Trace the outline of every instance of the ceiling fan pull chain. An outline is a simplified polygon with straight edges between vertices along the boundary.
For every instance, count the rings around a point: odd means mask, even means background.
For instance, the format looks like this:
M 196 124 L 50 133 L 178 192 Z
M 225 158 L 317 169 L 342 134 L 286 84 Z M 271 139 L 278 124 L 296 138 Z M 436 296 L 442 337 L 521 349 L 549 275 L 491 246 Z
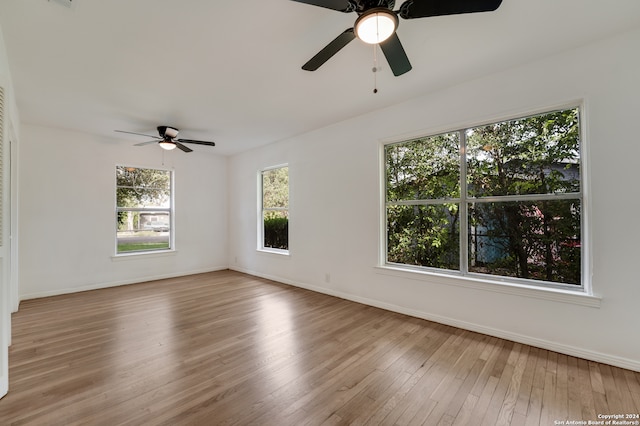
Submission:
M 377 87 L 377 72 L 379 71 L 378 67 L 377 52 L 377 44 L 373 44 L 373 59 L 374 65 L 372 69 L 372 70 L 374 77 L 374 86 L 373 93 L 375 94 L 378 92 Z

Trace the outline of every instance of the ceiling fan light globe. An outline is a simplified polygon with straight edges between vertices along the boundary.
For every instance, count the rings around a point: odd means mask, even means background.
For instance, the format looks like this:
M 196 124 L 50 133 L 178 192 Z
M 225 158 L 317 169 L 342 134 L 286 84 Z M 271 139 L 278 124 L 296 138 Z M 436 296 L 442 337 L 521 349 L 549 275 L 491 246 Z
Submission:
M 160 142 L 159 143 L 160 147 L 166 150 L 172 150 L 176 148 L 177 147 L 175 143 L 168 141 L 162 141 Z
M 382 42 L 389 38 L 396 30 L 398 25 L 398 18 L 392 11 L 382 8 L 382 10 L 372 10 L 365 13 L 358 18 L 355 24 L 355 32 L 358 38 L 364 42 L 370 44 L 377 44 Z

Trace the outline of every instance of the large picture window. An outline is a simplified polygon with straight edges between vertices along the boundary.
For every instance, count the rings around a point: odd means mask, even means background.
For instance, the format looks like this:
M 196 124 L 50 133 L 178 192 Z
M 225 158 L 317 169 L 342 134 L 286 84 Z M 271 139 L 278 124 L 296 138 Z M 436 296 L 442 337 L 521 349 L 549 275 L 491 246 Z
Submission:
M 289 214 L 289 177 L 287 165 L 266 169 L 261 171 L 260 176 L 261 198 L 261 213 L 260 226 L 261 232 L 259 248 L 269 250 L 288 252 L 289 246 L 288 236 Z
M 581 158 L 579 108 L 575 107 L 392 144 L 385 145 L 386 239 L 386 263 L 414 268 L 454 271 L 458 274 L 499 276 L 502 280 L 570 287 L 582 287 L 582 211 Z
M 116 254 L 168 250 L 172 248 L 172 171 L 123 166 L 116 166 L 116 227 L 117 231 Z

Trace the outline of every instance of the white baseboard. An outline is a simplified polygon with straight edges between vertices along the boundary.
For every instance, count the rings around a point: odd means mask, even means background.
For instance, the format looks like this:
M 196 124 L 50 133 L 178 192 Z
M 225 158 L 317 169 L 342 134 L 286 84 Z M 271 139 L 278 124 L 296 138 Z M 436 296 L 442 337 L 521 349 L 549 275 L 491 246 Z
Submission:
M 0 376 L 0 398 L 1 398 L 7 394 L 8 390 L 8 377 L 4 376 Z
M 30 293 L 21 295 L 20 300 L 26 300 L 53 296 L 93 290 L 145 282 L 150 281 L 179 277 L 228 269 L 228 266 L 222 266 L 190 271 L 185 271 L 178 273 L 173 273 L 156 275 L 139 277 L 138 278 L 119 281 L 95 283 L 76 287 L 72 287 L 47 291 Z
M 302 288 L 340 298 L 410 316 L 496 337 L 568 355 L 635 371 L 640 372 L 640 361 L 597 352 L 516 333 L 459 320 L 412 309 L 372 299 L 362 297 L 326 288 L 293 281 L 279 277 L 260 273 L 236 266 L 230 266 L 229 269 L 245 273 L 289 285 Z

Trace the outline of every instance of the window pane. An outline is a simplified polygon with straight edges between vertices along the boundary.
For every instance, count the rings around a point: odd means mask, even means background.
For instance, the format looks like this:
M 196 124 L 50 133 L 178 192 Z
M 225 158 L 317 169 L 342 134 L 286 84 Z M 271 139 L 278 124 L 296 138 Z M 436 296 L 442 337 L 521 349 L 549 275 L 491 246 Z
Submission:
M 388 246 L 387 261 L 393 263 L 457 270 L 459 269 L 459 216 L 457 204 L 445 204 L 441 205 L 432 205 L 388 206 L 387 211 L 387 226 Z
M 460 158 L 458 133 L 449 133 L 401 143 L 385 146 L 386 163 L 387 201 L 453 198 L 458 198 L 460 193 L 460 174 L 459 170 Z
M 170 207 L 171 195 L 171 171 L 148 169 L 121 166 L 117 166 L 116 170 L 117 184 L 117 207 L 162 207 L 166 208 Z
M 262 172 L 263 208 L 287 208 L 289 203 L 289 189 L 288 166 L 270 170 Z
M 288 213 L 285 211 L 267 211 L 263 213 L 264 239 L 263 247 L 288 250 Z
M 580 200 L 554 200 L 552 201 L 484 203 L 469 204 L 469 271 L 504 276 L 571 284 L 581 284 L 581 259 Z
M 117 213 L 116 219 L 117 235 L 117 253 L 137 252 L 159 250 L 166 250 L 171 248 L 171 228 L 171 172 L 165 170 L 147 169 L 123 166 L 116 166 L 116 177 Z M 145 211 L 136 210 L 145 208 Z
M 117 190 L 118 207 L 158 208 L 169 208 L 171 193 L 169 188 L 165 189 L 147 189 L 139 188 L 119 187 Z
M 537 116 L 502 122 L 467 130 L 467 159 L 468 189 L 469 195 L 475 197 L 509 195 L 580 192 L 580 160 L 578 108 L 569 110 L 559 111 Z
M 146 212 L 122 211 L 117 214 L 117 253 L 140 251 L 165 250 L 170 248 L 170 214 L 167 212 Z

